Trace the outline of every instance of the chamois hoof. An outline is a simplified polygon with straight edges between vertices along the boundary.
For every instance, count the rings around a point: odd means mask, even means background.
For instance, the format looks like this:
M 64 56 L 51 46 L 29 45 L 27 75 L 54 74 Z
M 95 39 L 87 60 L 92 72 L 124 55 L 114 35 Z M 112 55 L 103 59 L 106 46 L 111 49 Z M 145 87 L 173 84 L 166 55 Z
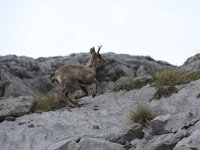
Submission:
M 84 104 L 81 104 L 77 103 L 76 106 L 78 107 L 80 107 Z
M 62 100 L 59 100 L 59 103 L 63 105 L 66 104 L 66 101 Z
M 77 99 L 76 101 L 72 100 L 71 100 L 70 102 L 71 106 L 75 108 L 76 107 L 81 107 L 82 105 L 83 104 L 79 104 Z
M 75 108 L 77 107 L 73 104 L 70 104 L 69 107 L 71 108 Z
M 92 93 L 92 97 L 94 98 L 97 94 L 96 93 Z
M 74 98 L 77 102 L 79 100 L 76 100 L 87 96 L 89 95 L 87 94 L 83 94 L 85 95 L 81 95 L 75 96 L 76 97 Z
M 70 104 L 69 107 L 73 108 L 80 107 L 83 105 L 81 104 L 75 103 L 77 104 L 73 103 L 75 104 Z

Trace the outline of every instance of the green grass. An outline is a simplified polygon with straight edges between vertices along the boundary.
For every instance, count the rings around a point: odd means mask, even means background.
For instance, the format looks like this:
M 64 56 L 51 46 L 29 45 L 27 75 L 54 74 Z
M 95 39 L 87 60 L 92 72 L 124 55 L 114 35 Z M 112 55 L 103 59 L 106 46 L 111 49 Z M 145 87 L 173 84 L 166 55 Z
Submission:
M 131 110 L 130 113 L 128 117 L 128 122 L 129 124 L 138 123 L 142 125 L 144 127 L 146 127 L 148 125 L 149 121 L 155 118 L 157 114 L 156 112 L 152 110 L 150 106 L 146 104 L 139 104 L 135 110 Z
M 190 72 L 187 71 L 182 69 L 176 68 L 166 68 L 168 69 L 158 70 L 154 70 L 150 71 L 150 75 L 151 75 L 153 80 L 156 84 L 157 87 L 170 86 L 174 86 L 182 84 L 185 84 L 195 80 L 200 79 L 200 71 Z
M 143 81 L 141 80 L 134 80 L 134 78 L 130 76 L 128 76 L 123 79 L 114 87 L 113 91 L 125 90 L 128 91 L 135 89 L 139 89 L 141 88 L 148 83 L 152 82 L 150 81 L 152 80 L 148 80 L 148 79 Z
M 58 98 L 55 94 L 48 92 L 50 93 L 37 94 L 33 95 L 34 101 L 35 99 L 35 106 L 33 111 L 36 112 L 42 112 L 54 110 L 64 107 L 64 105 L 59 102 Z

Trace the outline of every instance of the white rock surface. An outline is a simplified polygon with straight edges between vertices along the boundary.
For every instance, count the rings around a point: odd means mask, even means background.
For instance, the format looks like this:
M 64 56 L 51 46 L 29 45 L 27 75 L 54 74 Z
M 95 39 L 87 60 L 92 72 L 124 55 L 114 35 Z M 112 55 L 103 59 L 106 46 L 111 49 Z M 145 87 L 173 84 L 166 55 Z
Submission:
M 14 146 L 16 150 L 22 150 L 33 149 L 31 150 L 45 149 L 51 144 L 55 143 L 61 139 L 66 138 L 70 138 L 74 139 L 78 137 L 84 137 L 86 136 L 94 138 L 102 138 L 106 137 L 111 134 L 114 134 L 119 132 L 123 129 L 127 127 L 127 116 L 132 105 L 141 102 L 147 102 L 153 95 L 156 89 L 152 87 L 145 87 L 140 90 L 134 90 L 129 92 L 121 91 L 117 92 L 109 93 L 95 97 L 94 99 L 90 97 L 86 97 L 81 99 L 81 103 L 85 103 L 82 107 L 78 108 L 74 108 L 69 111 L 68 109 L 64 108 L 60 110 L 41 113 L 42 114 L 37 114 L 25 115 L 15 119 L 17 120 L 13 122 L 5 121 L 0 124 L 0 144 L 3 149 L 11 150 Z M 94 129 L 92 125 L 98 125 L 100 129 Z M 93 109 L 98 105 L 98 110 Z M 143 95 L 139 94 L 143 92 Z
M 89 150 L 121 150 L 125 149 L 136 150 L 196 150 L 200 149 L 200 98 L 196 98 L 200 91 L 200 79 L 187 84 L 178 86 L 179 92 L 173 94 L 169 97 L 156 100 L 151 100 L 157 88 L 148 85 L 139 90 L 111 92 L 96 96 L 95 98 L 87 97 L 80 99 L 80 103 L 84 103 L 83 107 L 70 109 L 64 108 L 59 110 L 40 113 L 29 114 L 19 117 L 14 121 L 4 121 L 0 123 L 0 150 Z M 44 91 L 53 85 L 47 83 L 48 79 L 47 73 L 64 62 L 71 63 L 85 63 L 83 57 L 89 56 L 85 54 L 74 55 L 72 53 L 71 58 L 67 57 L 40 58 L 36 61 L 41 65 L 37 65 L 33 59 L 27 59 L 23 57 L 19 58 L 14 56 L 9 56 L 5 59 L 1 57 L 1 62 L 4 63 L 2 71 L 7 67 L 6 72 L 0 73 L 5 76 L 1 76 L 0 81 L 8 75 L 7 79 L 16 79 L 16 82 L 13 82 L 9 88 L 14 89 L 19 82 L 25 83 L 18 91 L 11 93 L 14 95 L 26 91 L 28 95 L 34 91 L 32 89 L 37 88 Z M 105 57 L 113 67 L 104 66 L 99 70 L 106 69 L 108 74 L 105 81 L 98 77 L 104 82 L 110 82 L 111 75 L 119 71 L 120 76 L 131 68 L 138 68 L 131 71 L 134 73 L 144 75 L 145 67 L 142 67 L 140 64 L 147 66 L 157 65 L 157 62 L 147 57 L 131 57 L 123 54 L 119 57 L 112 53 L 108 53 Z M 144 137 L 139 138 L 133 127 L 130 130 L 126 120 L 131 109 L 135 109 L 139 103 L 148 103 L 154 110 L 158 112 L 158 116 L 152 120 L 147 128 L 137 128 L 140 133 L 145 133 Z M 18 103 L 15 97 L 11 101 L 7 101 L 2 105 L 4 101 L 0 100 L 0 114 L 9 114 L 12 109 L 16 107 L 18 111 L 27 106 L 25 105 L 14 105 Z M 18 71 L 12 74 L 13 64 L 19 63 L 22 59 L 23 61 L 18 69 L 15 67 Z M 30 70 L 34 70 L 34 75 L 42 77 L 32 79 L 32 73 L 28 74 Z M 28 68 L 26 74 L 21 74 L 23 70 L 24 65 Z M 193 60 L 192 58 L 185 65 L 191 64 Z M 34 85 L 34 83 L 42 83 L 41 85 Z M 121 65 L 121 72 L 117 69 Z M 194 59 L 196 63 L 199 59 Z M 131 63 L 131 67 L 126 65 Z M 116 74 L 115 79 L 119 78 Z M 116 56 L 115 61 L 112 59 Z M 126 62 L 122 61 L 126 58 Z M 17 75 L 16 78 L 11 77 Z M 132 127 L 137 126 L 132 124 Z M 114 141 L 109 139 L 115 139 Z M 160 67 L 162 68 L 162 63 Z
M 35 102 L 33 98 L 30 96 L 20 96 L 16 98 L 12 97 L 8 98 L 4 98 L 0 100 L 0 121 L 1 121 L 5 120 L 3 119 L 10 116 L 17 117 L 24 115 L 28 113 L 30 113 L 30 111 L 31 111 L 33 107 Z

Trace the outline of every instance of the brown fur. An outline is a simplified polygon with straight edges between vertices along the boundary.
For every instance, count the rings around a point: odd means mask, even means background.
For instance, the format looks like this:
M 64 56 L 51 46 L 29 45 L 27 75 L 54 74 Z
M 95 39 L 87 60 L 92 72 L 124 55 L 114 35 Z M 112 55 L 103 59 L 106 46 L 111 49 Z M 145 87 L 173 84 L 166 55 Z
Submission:
M 57 81 L 63 87 L 61 91 L 61 94 L 69 99 L 68 96 L 68 92 L 70 88 L 75 87 L 80 87 L 83 92 L 87 95 L 88 95 L 88 92 L 85 86 L 88 85 L 95 83 L 96 83 L 96 89 L 95 94 L 93 94 L 94 97 L 97 93 L 98 83 L 96 79 L 96 68 L 97 64 L 105 62 L 101 57 L 100 53 L 99 55 L 99 50 L 101 49 L 101 45 L 96 53 L 94 47 L 90 49 L 91 56 L 87 64 L 85 65 L 65 65 L 61 67 L 57 70 L 55 72 L 55 76 L 50 79 L 53 81 Z M 70 100 L 68 100 L 72 103 L 75 103 Z
M 96 72 L 92 69 L 83 65 L 65 65 L 58 69 L 55 73 L 55 78 L 59 84 L 63 85 L 63 86 L 70 83 L 74 85 L 75 85 L 75 83 L 79 82 L 84 84 L 89 85 L 93 83 L 95 78 Z

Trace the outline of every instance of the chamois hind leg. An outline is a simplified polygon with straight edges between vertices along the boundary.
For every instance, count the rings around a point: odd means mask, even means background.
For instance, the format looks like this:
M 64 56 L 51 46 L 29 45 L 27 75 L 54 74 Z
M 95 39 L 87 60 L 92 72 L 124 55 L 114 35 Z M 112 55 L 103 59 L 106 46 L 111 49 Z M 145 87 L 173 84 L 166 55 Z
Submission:
M 69 106 L 72 104 L 68 103 L 70 102 L 65 100 L 66 94 L 68 98 L 68 91 L 66 87 L 63 87 L 59 95 L 59 99 L 58 99 L 60 103 L 61 103 L 65 104 L 66 102 Z
M 68 101 L 69 106 L 73 107 L 77 106 L 80 107 L 81 105 L 74 101 L 69 98 L 68 95 L 69 91 L 68 93 L 69 89 L 70 88 L 65 88 L 65 90 L 63 92 L 64 95 L 67 99 L 67 103 Z

